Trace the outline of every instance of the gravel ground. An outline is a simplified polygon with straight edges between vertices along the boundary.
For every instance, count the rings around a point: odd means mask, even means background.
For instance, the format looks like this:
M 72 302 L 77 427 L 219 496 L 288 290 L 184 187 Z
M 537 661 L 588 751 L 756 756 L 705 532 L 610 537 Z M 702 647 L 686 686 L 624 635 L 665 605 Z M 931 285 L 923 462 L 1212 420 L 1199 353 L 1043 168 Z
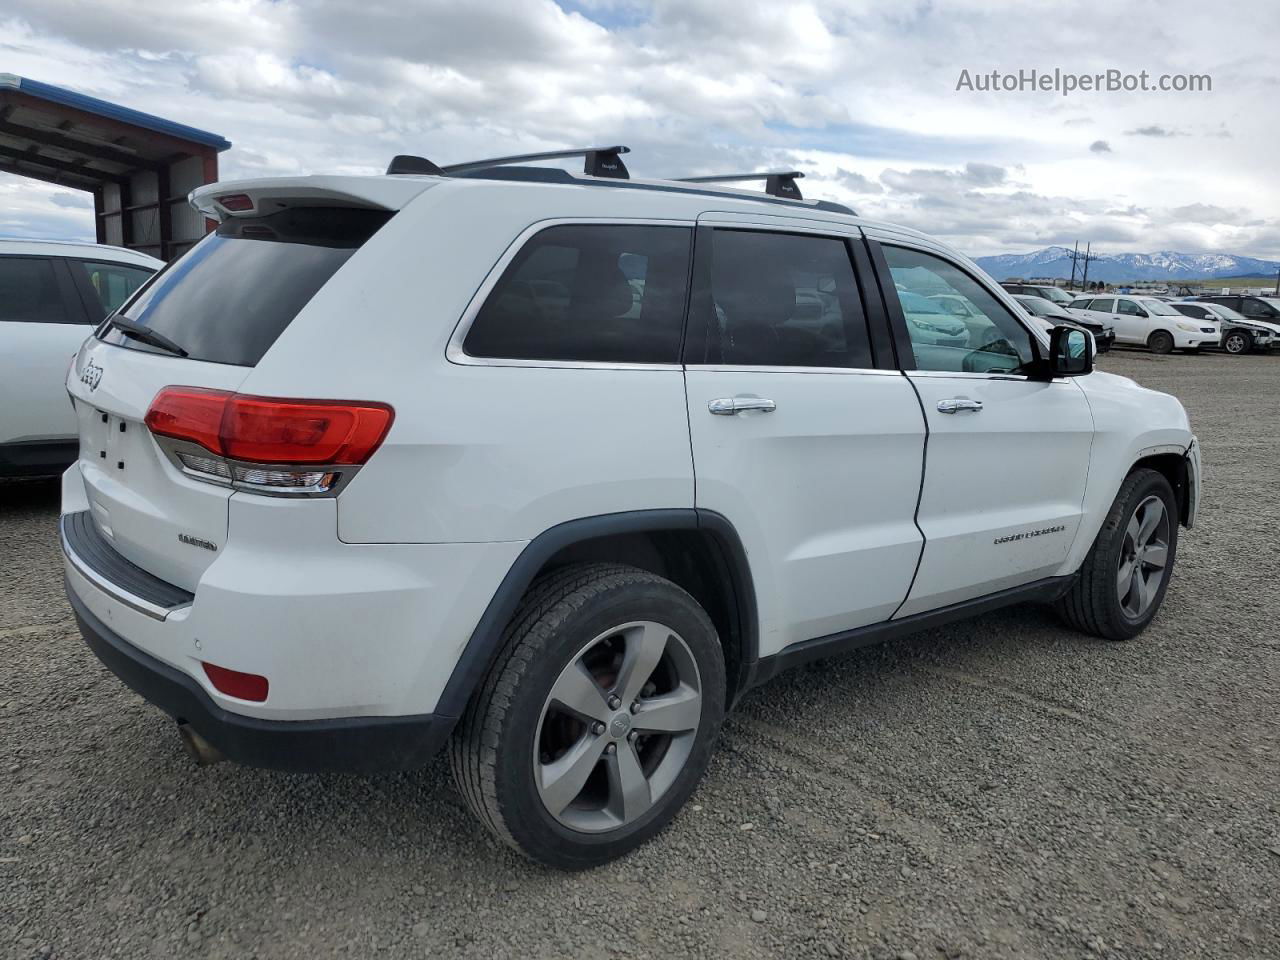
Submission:
M 63 596 L 55 533 L 58 490 L 48 482 L 0 487 L 0 957 L 130 957 L 517 956 L 521 957 L 800 956 L 934 960 L 961 957 L 1280 957 L 1280 589 L 1280 502 L 1274 491 L 1280 471 L 1280 357 L 1163 357 L 1127 352 L 1104 357 L 1102 366 L 1182 397 L 1201 439 L 1208 476 L 1200 523 L 1182 541 L 1177 572 L 1163 611 L 1143 637 L 1123 645 L 1076 636 L 1040 607 L 1018 608 L 793 672 L 752 693 L 728 721 L 707 780 L 669 832 L 622 862 L 578 876 L 542 871 L 494 843 L 470 820 L 439 761 L 418 774 L 375 777 L 285 775 L 223 765 L 197 770 L 184 755 L 171 722 L 129 692 L 81 645 Z

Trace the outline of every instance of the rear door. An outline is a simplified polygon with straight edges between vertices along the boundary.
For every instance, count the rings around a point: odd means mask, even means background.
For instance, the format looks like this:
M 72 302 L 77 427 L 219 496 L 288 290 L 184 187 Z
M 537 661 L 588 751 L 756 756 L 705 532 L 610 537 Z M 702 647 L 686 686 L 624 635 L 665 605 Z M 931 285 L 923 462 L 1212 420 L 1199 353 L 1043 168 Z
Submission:
M 66 398 L 65 377 L 73 355 L 92 330 L 64 262 L 56 257 L 0 255 L 0 357 L 5 359 L 0 386 L 0 444 L 49 445 L 65 444 L 69 452 L 75 448 L 76 420 Z
M 855 271 L 855 257 L 866 263 L 866 253 L 855 231 L 782 217 L 719 215 L 699 219 L 685 359 L 689 426 L 693 445 L 696 505 L 726 516 L 740 534 L 751 562 L 761 623 L 760 654 L 767 655 L 786 645 L 889 619 L 906 594 L 920 554 L 921 538 L 913 519 L 921 479 L 925 429 L 918 402 L 908 381 L 893 368 L 882 303 L 868 270 Z
M 143 422 L 156 393 L 168 385 L 235 391 L 282 332 L 328 280 L 392 214 L 386 210 L 300 206 L 262 217 L 240 217 L 227 221 L 158 275 L 119 310 L 121 315 L 164 336 L 187 352 L 186 358 L 126 336 L 114 326 L 84 344 L 68 381 L 79 422 L 81 472 L 94 521 L 120 554 L 148 572 L 190 591 L 227 539 L 229 487 L 201 477 L 197 459 L 204 451 L 192 444 L 186 461 L 167 457 Z M 206 541 L 214 550 L 191 545 L 192 541 Z
M 908 616 L 976 598 L 1052 576 L 1066 559 L 1080 522 L 1094 425 L 1084 393 L 1074 382 L 1033 380 L 1025 372 L 1036 353 L 1028 327 L 971 269 L 943 252 L 886 235 L 882 243 L 870 242 L 907 377 L 918 394 L 928 425 L 927 458 L 917 518 L 926 542 L 911 592 L 896 616 Z M 900 313 L 899 293 L 922 295 L 942 293 L 963 297 L 988 323 L 987 333 L 966 346 L 943 346 L 921 340 Z

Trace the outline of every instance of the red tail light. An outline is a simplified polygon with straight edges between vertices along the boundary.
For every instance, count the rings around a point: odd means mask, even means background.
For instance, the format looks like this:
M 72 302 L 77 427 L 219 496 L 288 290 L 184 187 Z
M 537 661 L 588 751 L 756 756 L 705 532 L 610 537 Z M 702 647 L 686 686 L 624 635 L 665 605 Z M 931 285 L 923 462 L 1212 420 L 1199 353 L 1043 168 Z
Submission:
M 166 387 L 155 397 L 144 421 L 153 434 L 194 442 L 220 456 L 235 460 L 269 464 L 360 465 L 367 461 L 386 436 L 395 415 L 391 407 L 381 403 L 296 400 L 249 396 L 193 387 Z
M 263 676 L 234 670 L 205 662 L 201 662 L 204 670 L 215 689 L 226 695 L 249 701 L 262 702 L 267 699 L 269 685 L 268 678 Z

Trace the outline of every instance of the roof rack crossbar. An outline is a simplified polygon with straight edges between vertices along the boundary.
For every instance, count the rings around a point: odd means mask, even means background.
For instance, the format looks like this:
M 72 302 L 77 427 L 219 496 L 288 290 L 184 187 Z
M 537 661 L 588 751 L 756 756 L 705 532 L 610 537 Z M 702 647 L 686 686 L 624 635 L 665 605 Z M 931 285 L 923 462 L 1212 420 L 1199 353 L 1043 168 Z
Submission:
M 613 145 L 571 149 L 493 158 L 450 165 L 441 168 L 444 174 L 451 175 L 477 170 L 535 161 L 584 157 L 584 174 L 594 176 L 629 180 L 629 172 L 620 158 L 621 154 L 631 152 L 625 145 Z
M 678 182 L 709 183 L 723 183 L 762 180 L 766 182 L 765 192 L 770 195 L 787 199 L 800 200 L 804 198 L 794 180 L 804 177 L 803 171 L 781 171 L 679 178 Z

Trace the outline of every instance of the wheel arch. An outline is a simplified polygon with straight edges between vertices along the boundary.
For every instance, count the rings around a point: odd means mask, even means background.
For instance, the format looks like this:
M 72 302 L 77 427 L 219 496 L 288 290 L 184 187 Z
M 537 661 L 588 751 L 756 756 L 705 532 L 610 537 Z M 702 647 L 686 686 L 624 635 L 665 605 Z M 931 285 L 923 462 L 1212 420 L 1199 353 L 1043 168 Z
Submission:
M 1189 480 L 1189 468 L 1187 462 L 1187 453 L 1182 450 L 1147 454 L 1135 461 L 1126 474 L 1126 478 L 1139 469 L 1152 469 L 1165 477 L 1173 489 L 1178 507 L 1180 524 L 1185 527 L 1190 525 L 1191 515 L 1192 493 Z
M 725 654 L 728 705 L 746 688 L 748 675 L 758 659 L 758 620 L 753 582 L 743 544 L 732 524 L 718 512 L 688 508 L 622 512 L 577 519 L 553 526 L 529 542 L 509 569 L 467 641 L 434 711 L 437 716 L 458 719 L 501 650 L 503 631 L 530 585 L 544 571 L 575 562 L 609 561 L 625 563 L 663 576 L 689 592 L 705 609 L 715 625 Z

